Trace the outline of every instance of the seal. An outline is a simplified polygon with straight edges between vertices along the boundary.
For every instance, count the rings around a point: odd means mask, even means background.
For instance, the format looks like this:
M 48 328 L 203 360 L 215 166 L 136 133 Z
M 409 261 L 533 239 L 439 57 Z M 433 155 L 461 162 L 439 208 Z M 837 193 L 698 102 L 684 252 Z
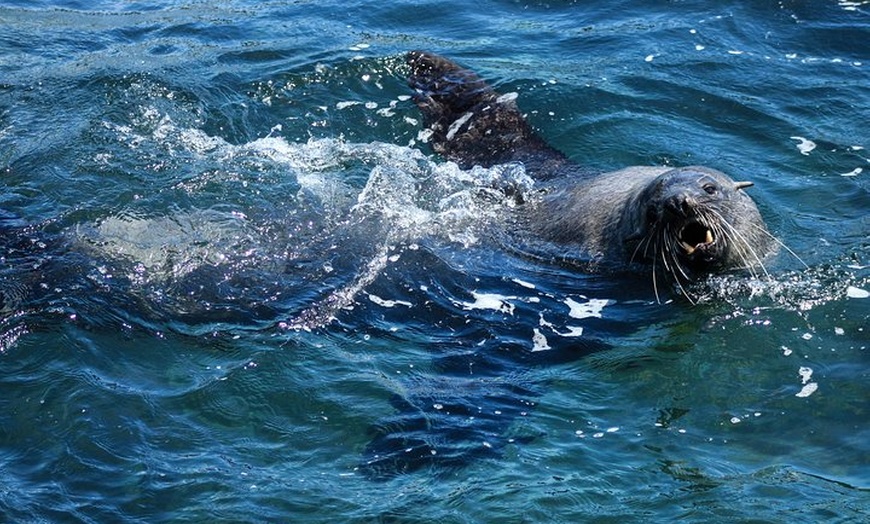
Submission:
M 422 51 L 411 51 L 405 58 L 411 70 L 408 81 L 415 92 L 414 100 L 424 116 L 425 125 L 431 130 L 430 142 L 435 152 L 465 168 L 520 162 L 535 180 L 545 183 L 543 189 L 529 196 L 520 208 L 521 220 L 539 239 L 566 247 L 570 258 L 592 262 L 597 268 L 603 263 L 651 266 L 654 288 L 661 273 L 678 284 L 688 298 L 682 284 L 704 274 L 743 268 L 752 272 L 765 271 L 764 261 L 781 244 L 768 230 L 755 202 L 743 191 L 754 184 L 735 181 L 720 171 L 704 166 L 672 167 L 633 166 L 606 173 L 594 173 L 571 162 L 566 155 L 548 145 L 528 124 L 516 104 L 516 94 L 499 94 L 475 73 L 443 57 Z

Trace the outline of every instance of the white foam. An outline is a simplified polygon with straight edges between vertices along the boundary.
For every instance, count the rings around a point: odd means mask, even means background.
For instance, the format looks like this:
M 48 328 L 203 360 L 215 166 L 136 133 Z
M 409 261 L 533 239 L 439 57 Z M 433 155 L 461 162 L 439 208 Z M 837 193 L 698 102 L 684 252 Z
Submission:
M 838 0 L 838 5 L 843 9 L 849 11 L 856 11 L 863 6 L 869 3 L 867 0 Z
M 795 396 L 800 397 L 807 397 L 814 393 L 818 388 L 818 384 L 811 381 L 813 370 L 808 367 L 800 367 L 798 373 L 801 378 L 802 388 Z
M 514 281 L 513 282 L 518 284 L 523 287 L 530 289 L 535 289 L 536 287 L 534 284 L 527 282 L 517 278 L 514 278 L 510 280 Z
M 846 293 L 847 297 L 855 299 L 862 299 L 870 297 L 870 293 L 866 290 L 852 286 L 848 286 Z
M 417 135 L 417 139 L 423 143 L 428 143 L 434 132 L 431 128 L 426 128 L 419 131 Z
M 533 332 L 533 336 L 532 340 L 533 344 L 532 350 L 533 352 L 544 351 L 552 349 L 549 345 L 546 338 L 539 329 L 535 328 Z
M 569 308 L 569 316 L 576 319 L 593 318 L 601 318 L 603 308 L 610 304 L 610 300 L 606 299 L 591 299 L 584 303 L 578 302 L 570 298 L 566 298 L 564 302 Z
M 584 328 L 579 326 L 565 326 L 567 330 L 566 332 L 557 332 L 560 336 L 568 338 L 571 337 L 581 337 L 584 331 Z
M 797 136 L 792 136 L 791 139 L 799 142 L 796 146 L 802 155 L 807 155 L 817 147 L 816 143 L 803 137 Z
M 803 397 L 801 398 L 807 397 L 814 393 L 818 388 L 818 384 L 814 382 L 806 383 L 799 392 L 794 395 L 797 397 Z
M 387 308 L 392 308 L 401 305 L 409 308 L 414 307 L 412 303 L 406 301 L 396 300 L 392 300 L 384 299 L 373 294 L 369 293 L 368 298 L 374 303 L 380 306 Z
M 508 297 L 503 295 L 490 293 L 478 293 L 473 291 L 471 292 L 474 302 L 459 302 L 458 305 L 466 310 L 494 310 L 513 315 L 515 306 L 508 301 L 517 297 Z
M 802 366 L 799 369 L 798 373 L 801 378 L 802 384 L 808 383 L 812 377 L 813 373 L 812 368 Z

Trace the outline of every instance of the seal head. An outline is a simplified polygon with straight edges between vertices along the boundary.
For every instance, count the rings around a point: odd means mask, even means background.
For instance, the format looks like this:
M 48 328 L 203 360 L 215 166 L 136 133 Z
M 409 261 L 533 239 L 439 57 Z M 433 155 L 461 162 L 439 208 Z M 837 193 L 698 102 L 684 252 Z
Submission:
M 649 182 L 632 201 L 625 205 L 619 230 L 630 233 L 624 237 L 630 261 L 643 260 L 654 264 L 660 262 L 676 278 L 688 278 L 694 273 L 713 272 L 736 267 L 751 268 L 761 263 L 761 259 L 771 250 L 771 235 L 767 232 L 760 214 L 753 201 L 743 190 L 751 186 L 752 182 L 736 182 L 721 172 L 701 166 L 691 166 L 666 171 Z

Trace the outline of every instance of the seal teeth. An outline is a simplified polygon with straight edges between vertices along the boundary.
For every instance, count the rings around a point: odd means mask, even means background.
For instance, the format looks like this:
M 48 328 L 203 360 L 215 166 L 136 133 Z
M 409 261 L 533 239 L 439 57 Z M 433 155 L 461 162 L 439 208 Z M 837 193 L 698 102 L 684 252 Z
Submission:
M 701 246 L 712 244 L 714 240 L 713 234 L 711 230 L 705 227 L 702 241 L 700 237 L 693 239 L 682 239 L 679 243 L 680 247 L 684 250 L 687 255 L 691 255 Z

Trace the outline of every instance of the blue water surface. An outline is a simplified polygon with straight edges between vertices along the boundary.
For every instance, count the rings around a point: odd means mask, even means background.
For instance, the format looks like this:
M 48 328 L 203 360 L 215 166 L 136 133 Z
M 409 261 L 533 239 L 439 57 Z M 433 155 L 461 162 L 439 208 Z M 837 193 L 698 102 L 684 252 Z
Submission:
M 0 1 L 0 488 L 0 521 L 23 522 L 862 522 L 870 518 L 870 270 L 870 142 L 870 4 L 866 0 L 751 2 L 470 2 Z M 584 168 L 611 170 L 631 165 L 707 165 L 756 184 L 749 191 L 784 247 L 760 274 L 720 274 L 682 291 L 654 284 L 649 272 L 602 273 L 525 255 L 513 245 L 515 200 L 494 187 L 535 185 L 519 164 L 464 170 L 433 155 L 406 81 L 404 54 L 414 48 L 439 52 L 477 71 L 501 92 L 511 93 L 539 133 Z

